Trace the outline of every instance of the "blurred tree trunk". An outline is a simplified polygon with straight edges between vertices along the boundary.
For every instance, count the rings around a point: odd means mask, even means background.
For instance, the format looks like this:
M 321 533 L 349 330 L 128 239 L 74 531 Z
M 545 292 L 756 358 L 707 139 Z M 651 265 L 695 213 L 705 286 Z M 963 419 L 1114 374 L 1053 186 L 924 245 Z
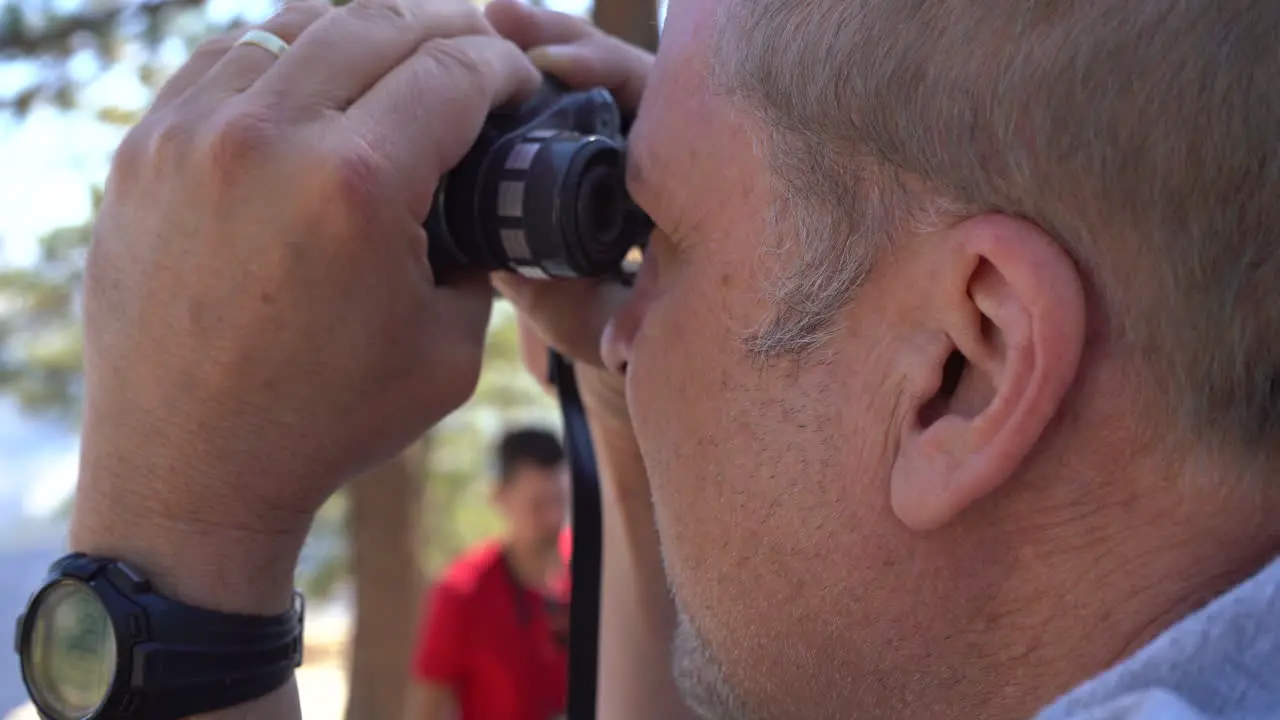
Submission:
M 422 509 L 427 437 L 392 461 L 360 477 L 349 486 L 348 526 L 351 566 L 357 603 L 351 645 L 347 720 L 399 720 L 404 717 L 409 686 L 409 665 L 423 584 L 418 556 L 422 534 Z
M 594 23 L 606 32 L 616 36 L 630 43 L 652 51 L 656 51 L 659 36 L 657 18 L 658 0 L 594 0 L 592 16 Z

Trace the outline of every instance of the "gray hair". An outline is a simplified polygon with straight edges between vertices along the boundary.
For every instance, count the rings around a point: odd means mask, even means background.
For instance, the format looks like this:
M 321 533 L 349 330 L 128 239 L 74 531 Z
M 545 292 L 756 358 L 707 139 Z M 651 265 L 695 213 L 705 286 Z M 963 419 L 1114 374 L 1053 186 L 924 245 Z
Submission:
M 795 265 L 777 286 L 775 315 L 748 343 L 760 355 L 805 354 L 820 345 L 890 239 L 904 227 L 992 211 L 1030 219 L 1051 234 L 1075 259 L 1105 323 L 1108 346 L 1130 358 L 1161 404 L 1178 419 L 1169 433 L 1275 459 L 1280 442 L 1280 178 L 1280 58 L 1273 45 L 1280 32 L 1280 6 L 1266 0 L 1192 0 L 1176 3 L 1116 3 L 1109 0 L 813 0 L 740 0 L 722 5 L 715 81 L 771 128 L 769 154 L 777 185 L 776 236 L 794 238 Z

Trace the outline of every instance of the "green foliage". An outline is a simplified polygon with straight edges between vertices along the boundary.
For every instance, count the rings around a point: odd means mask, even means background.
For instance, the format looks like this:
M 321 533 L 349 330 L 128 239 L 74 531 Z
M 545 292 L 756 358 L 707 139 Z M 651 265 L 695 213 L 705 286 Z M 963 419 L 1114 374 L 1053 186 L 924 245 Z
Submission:
M 199 42 L 209 36 L 262 18 L 244 12 L 225 14 L 226 4 L 219 4 L 215 14 L 208 0 L 82 0 L 76 4 L 59 0 L 0 0 L 0 62 L 27 71 L 28 80 L 0 94 L 0 108 L 23 117 L 42 104 L 66 111 L 84 111 L 84 91 L 109 72 L 124 69 L 135 74 L 143 86 L 154 89 Z M 109 117 L 118 111 L 129 117 L 131 110 L 107 106 L 97 109 L 109 123 L 121 120 Z M 332 4 L 342 6 L 351 0 L 331 0 Z M 529 0 L 533 5 L 544 5 L 543 0 Z M 480 5 L 488 0 L 472 0 Z
M 83 0 L 77 4 L 55 0 L 0 0 L 0 63 L 22 81 L 7 85 L 5 94 L 0 94 L 0 108 L 21 118 L 43 104 L 63 111 L 129 113 L 138 108 L 116 108 L 109 104 L 96 108 L 86 108 L 86 91 L 109 74 L 132 73 L 143 88 L 155 89 L 201 39 L 246 19 L 240 16 L 220 17 L 210 16 L 205 0 Z
M 31 268 L 0 268 L 0 392 L 15 397 L 23 409 L 36 414 L 58 418 L 72 424 L 78 422 L 81 400 L 81 370 L 82 338 L 78 307 L 82 281 L 82 267 L 90 233 L 88 225 L 57 230 L 41 240 L 38 262 Z

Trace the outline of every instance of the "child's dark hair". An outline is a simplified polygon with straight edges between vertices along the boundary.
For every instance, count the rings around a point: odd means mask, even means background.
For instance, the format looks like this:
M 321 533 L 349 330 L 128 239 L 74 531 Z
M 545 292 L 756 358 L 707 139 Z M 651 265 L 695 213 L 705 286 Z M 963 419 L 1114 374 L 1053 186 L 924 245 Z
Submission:
M 554 468 L 563 462 L 565 456 L 563 448 L 557 436 L 547 430 L 536 428 L 522 428 L 506 432 L 498 446 L 498 475 L 499 483 L 504 485 L 510 481 L 521 466 L 531 466 L 547 469 Z

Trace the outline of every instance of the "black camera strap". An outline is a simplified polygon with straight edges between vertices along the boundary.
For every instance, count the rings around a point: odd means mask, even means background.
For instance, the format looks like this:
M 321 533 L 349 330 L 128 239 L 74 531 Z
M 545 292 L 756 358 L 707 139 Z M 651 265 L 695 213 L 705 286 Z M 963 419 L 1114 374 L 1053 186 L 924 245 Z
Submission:
M 557 388 L 563 416 L 565 449 L 570 462 L 572 485 L 573 541 L 570 567 L 571 577 L 569 678 L 567 720 L 594 720 L 596 715 L 599 624 L 601 585 L 602 541 L 601 499 L 598 472 L 586 414 L 578 389 L 572 363 L 553 349 L 550 353 L 549 379 Z

